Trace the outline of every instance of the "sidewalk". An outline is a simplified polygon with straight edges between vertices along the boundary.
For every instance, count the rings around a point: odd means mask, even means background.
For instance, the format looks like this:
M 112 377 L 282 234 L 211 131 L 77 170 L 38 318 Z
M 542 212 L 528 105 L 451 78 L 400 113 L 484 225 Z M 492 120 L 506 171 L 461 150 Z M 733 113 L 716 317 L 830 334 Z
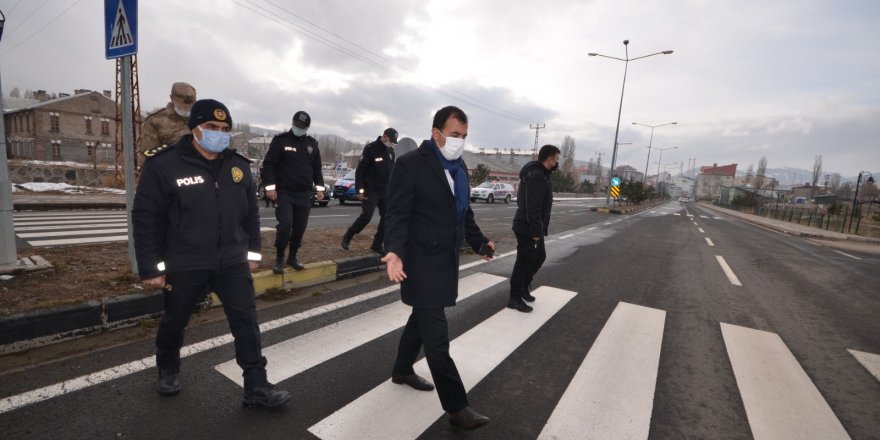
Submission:
M 783 221 L 745 213 L 720 207 L 706 203 L 699 203 L 699 206 L 717 211 L 738 219 L 790 235 L 806 237 L 812 237 L 835 240 L 845 240 L 858 242 L 880 244 L 880 238 L 868 237 L 851 234 L 842 233 Z

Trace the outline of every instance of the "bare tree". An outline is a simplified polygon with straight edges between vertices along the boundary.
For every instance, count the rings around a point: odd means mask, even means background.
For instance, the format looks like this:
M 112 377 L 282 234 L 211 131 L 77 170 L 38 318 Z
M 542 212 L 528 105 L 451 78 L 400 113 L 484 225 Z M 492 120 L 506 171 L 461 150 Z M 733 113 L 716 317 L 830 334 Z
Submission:
M 572 170 L 574 163 L 574 156 L 576 148 L 575 141 L 573 137 L 569 136 L 565 136 L 562 145 L 561 151 L 562 161 L 561 168 L 563 173 L 570 174 Z
M 755 188 L 759 190 L 763 188 L 766 176 L 767 160 L 766 156 L 762 156 L 762 157 L 759 161 L 756 173 L 755 180 Z
M 753 182 L 754 173 L 754 169 L 752 164 L 749 164 L 745 175 L 745 185 L 747 186 Z
M 836 194 L 841 187 L 842 177 L 840 173 L 834 172 L 836 173 L 831 173 L 830 178 L 830 184 L 831 192 Z
M 812 174 L 811 197 L 815 197 L 816 187 L 820 176 L 822 172 L 822 155 L 815 156 Z
M 15 98 L 20 98 L 20 90 L 16 85 L 10 92 L 9 96 Z

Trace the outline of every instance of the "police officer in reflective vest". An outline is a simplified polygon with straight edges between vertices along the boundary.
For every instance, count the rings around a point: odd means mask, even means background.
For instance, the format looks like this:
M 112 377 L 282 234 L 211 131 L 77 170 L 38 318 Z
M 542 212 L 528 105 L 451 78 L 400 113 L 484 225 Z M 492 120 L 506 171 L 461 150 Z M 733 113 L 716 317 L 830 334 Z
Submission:
M 254 288 L 251 274 L 260 259 L 260 218 L 255 193 L 255 184 L 248 159 L 228 149 L 232 120 L 227 108 L 218 101 L 208 99 L 194 102 L 188 122 L 191 134 L 185 135 L 174 145 L 164 145 L 144 152 L 146 159 L 138 185 L 132 213 L 136 255 L 140 277 L 145 286 L 164 288 L 164 314 L 159 324 L 156 337 L 157 390 L 161 395 L 172 396 L 180 392 L 180 350 L 183 344 L 184 331 L 196 303 L 208 286 L 220 297 L 235 343 L 236 361 L 243 371 L 244 383 L 243 402 L 249 406 L 277 407 L 288 401 L 291 394 L 274 388 L 267 380 L 265 358 L 261 353 L 261 344 L 254 299 Z
M 317 140 L 307 134 L 311 121 L 310 116 L 304 111 L 297 111 L 293 117 L 291 129 L 273 137 L 263 163 L 262 176 L 266 191 L 266 197 L 277 203 L 275 212 L 277 221 L 276 248 L 276 260 L 272 271 L 277 274 L 283 273 L 285 262 L 284 258 L 285 248 L 288 244 L 290 250 L 286 263 L 297 271 L 305 268 L 297 259 L 297 252 L 301 245 L 303 236 L 308 223 L 312 193 L 317 192 L 317 199 L 323 199 L 324 183 L 321 166 L 321 158 Z
M 384 256 L 383 242 L 384 238 L 384 218 L 386 206 L 387 194 L 386 186 L 392 171 L 395 158 L 394 146 L 397 142 L 398 132 L 393 128 L 387 128 L 381 136 L 364 148 L 361 159 L 357 166 L 355 179 L 356 199 L 362 202 L 362 213 L 353 223 L 343 236 L 341 244 L 343 249 L 349 250 L 350 243 L 354 236 L 362 231 L 371 220 L 375 209 L 379 208 L 380 221 L 370 249 Z

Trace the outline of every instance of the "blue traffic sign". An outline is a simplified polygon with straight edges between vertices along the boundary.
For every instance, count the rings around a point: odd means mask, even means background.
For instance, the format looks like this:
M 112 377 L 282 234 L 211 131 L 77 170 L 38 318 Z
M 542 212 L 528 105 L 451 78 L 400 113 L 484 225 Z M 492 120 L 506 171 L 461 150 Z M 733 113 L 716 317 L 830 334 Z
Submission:
M 619 177 L 613 177 L 611 180 L 611 181 L 612 186 L 616 186 L 614 187 L 620 186 L 621 181 Z
M 104 0 L 105 24 L 105 58 L 112 59 L 137 54 L 137 0 Z

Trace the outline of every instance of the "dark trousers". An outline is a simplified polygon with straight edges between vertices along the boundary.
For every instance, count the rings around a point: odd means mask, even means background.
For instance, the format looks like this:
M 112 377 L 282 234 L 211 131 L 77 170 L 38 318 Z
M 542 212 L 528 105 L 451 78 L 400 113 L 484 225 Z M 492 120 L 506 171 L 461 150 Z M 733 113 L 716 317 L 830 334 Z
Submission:
M 373 239 L 373 247 L 383 245 L 384 239 L 384 215 L 386 207 L 386 203 L 387 199 L 384 194 L 380 195 L 371 192 L 368 198 L 362 200 L 362 212 L 348 230 L 348 234 L 352 236 L 359 233 L 368 225 L 371 220 L 375 210 L 378 207 L 380 219 L 376 234 Z
M 449 353 L 449 345 L 448 328 L 444 308 L 432 309 L 414 308 L 403 331 L 399 344 L 398 353 L 394 368 L 395 373 L 406 375 L 414 374 L 413 366 L 421 348 L 424 346 L 425 356 L 443 409 L 448 412 L 455 412 L 469 406 L 464 386 L 454 362 Z
M 169 286 L 164 291 L 164 314 L 159 324 L 155 341 L 157 349 L 156 362 L 158 367 L 164 369 L 180 369 L 180 350 L 183 344 L 185 329 L 190 319 L 194 306 L 207 287 L 215 291 L 221 300 L 233 336 L 237 363 L 242 368 L 246 390 L 266 383 L 266 360 L 261 353 L 261 343 L 254 298 L 253 279 L 249 271 L 247 263 L 216 271 L 194 271 L 166 274 L 166 282 Z
M 517 253 L 512 275 L 510 281 L 512 297 L 521 296 L 521 292 L 526 291 L 531 283 L 534 276 L 539 270 L 546 258 L 545 246 L 543 237 L 536 241 L 531 237 L 516 234 L 517 242 Z
M 279 192 L 275 212 L 278 223 L 276 227 L 277 231 L 275 245 L 276 248 L 284 248 L 289 242 L 291 255 L 295 255 L 301 244 L 304 233 L 308 224 L 309 214 L 311 207 L 310 194 L 306 193 L 295 193 Z

